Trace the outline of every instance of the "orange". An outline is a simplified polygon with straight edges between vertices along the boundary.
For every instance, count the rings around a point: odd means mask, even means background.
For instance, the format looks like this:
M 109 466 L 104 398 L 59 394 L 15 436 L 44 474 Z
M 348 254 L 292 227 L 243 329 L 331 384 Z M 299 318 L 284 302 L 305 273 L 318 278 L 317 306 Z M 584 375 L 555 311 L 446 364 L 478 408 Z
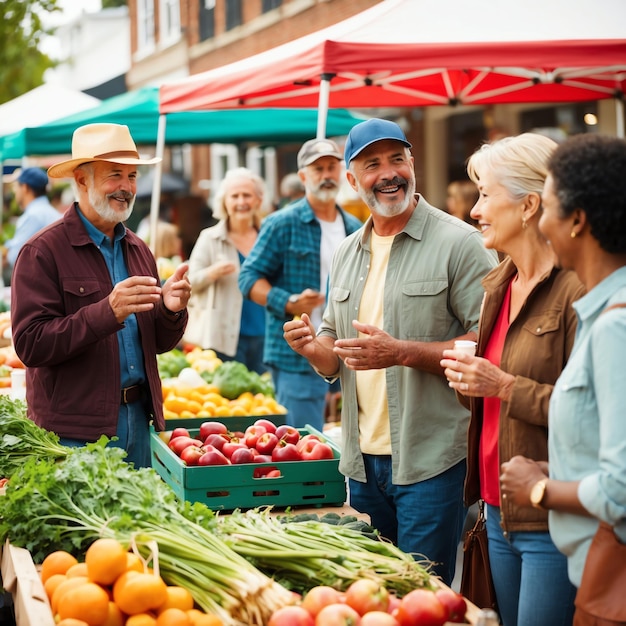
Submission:
M 91 626 L 102 626 L 107 618 L 109 610 L 109 597 L 106 591 L 98 584 L 91 582 L 87 582 L 67 591 L 59 598 L 58 605 L 58 615 L 61 620 L 68 618 L 81 619 Z
M 71 554 L 65 551 L 55 551 L 46 556 L 41 565 L 41 577 L 43 584 L 52 574 L 65 574 L 70 567 L 78 562 L 76 558 Z
M 75 577 L 67 578 L 66 580 L 61 582 L 56 588 L 53 593 L 50 602 L 53 614 L 57 614 L 58 603 L 61 597 L 69 590 L 79 586 L 88 582 L 88 578 L 77 576 Z
M 109 600 L 107 617 L 102 626 L 125 626 L 125 617 L 121 610 L 117 606 L 113 601 Z
M 109 538 L 101 538 L 94 541 L 87 550 L 85 556 L 85 561 L 88 578 L 92 581 L 104 585 L 110 585 L 127 569 L 127 551 L 121 543 L 115 539 Z
M 156 618 L 150 614 L 146 613 L 140 613 L 128 617 L 126 621 L 125 626 L 156 626 Z
M 131 570 L 124 573 L 115 581 L 113 588 L 113 599 L 120 609 L 128 615 L 143 613 L 161 606 L 167 600 L 167 592 L 165 583 L 160 577 L 153 574 L 136 572 Z
M 168 608 L 157 616 L 156 626 L 193 626 L 186 612 L 177 608 Z
M 223 626 L 223 623 L 221 619 L 215 615 L 203 613 L 203 612 L 196 609 L 191 609 L 193 610 L 187 612 L 188 617 L 189 616 L 192 626 Z
M 166 590 L 167 594 L 167 598 L 163 605 L 159 606 L 157 610 L 160 613 L 170 608 L 177 608 L 186 611 L 192 609 L 194 606 L 194 599 L 190 592 L 185 588 L 178 586 L 167 586 Z
M 67 618 L 60 621 L 55 625 L 58 626 L 89 626 L 89 624 L 83 620 L 71 618 Z
M 126 571 L 131 570 L 139 572 L 144 572 L 144 564 L 140 557 L 136 553 L 132 552 L 127 552 L 126 555 L 127 562 L 126 565 Z
M 60 583 L 66 580 L 67 576 L 64 574 L 53 574 L 48 578 L 44 584 L 44 588 L 47 596 L 50 601 L 54 591 Z
M 81 562 L 82 563 L 77 563 L 69 568 L 66 573 L 67 578 L 79 576 L 84 577 L 82 576 L 87 576 L 87 567 L 85 563 Z

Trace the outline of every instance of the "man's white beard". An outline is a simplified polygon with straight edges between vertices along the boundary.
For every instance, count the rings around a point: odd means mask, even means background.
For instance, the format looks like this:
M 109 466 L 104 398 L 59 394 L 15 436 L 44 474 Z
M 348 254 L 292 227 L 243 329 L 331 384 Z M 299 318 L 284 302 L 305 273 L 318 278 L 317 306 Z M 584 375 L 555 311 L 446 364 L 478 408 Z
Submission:
M 366 190 L 359 186 L 358 193 L 361 198 L 373 212 L 384 217 L 394 217 L 403 213 L 408 209 L 414 196 L 416 185 L 415 179 L 409 179 L 404 198 L 392 204 L 383 203 L 379 201 L 374 191 Z
M 128 208 L 121 212 L 112 208 L 109 203 L 109 197 L 115 194 L 105 195 L 100 194 L 91 186 L 88 191 L 88 197 L 91 204 L 99 216 L 107 222 L 115 223 L 126 222 L 132 213 L 136 197 L 134 196 L 129 202 Z

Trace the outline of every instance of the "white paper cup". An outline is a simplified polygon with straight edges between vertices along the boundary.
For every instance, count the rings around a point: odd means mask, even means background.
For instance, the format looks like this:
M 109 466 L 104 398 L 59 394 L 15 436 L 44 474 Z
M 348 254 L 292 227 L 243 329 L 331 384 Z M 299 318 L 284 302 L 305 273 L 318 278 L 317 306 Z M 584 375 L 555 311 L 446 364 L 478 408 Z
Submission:
M 457 350 L 462 351 L 470 356 L 474 356 L 476 352 L 476 346 L 477 346 L 476 342 L 468 340 L 457 340 L 454 344 L 454 349 Z

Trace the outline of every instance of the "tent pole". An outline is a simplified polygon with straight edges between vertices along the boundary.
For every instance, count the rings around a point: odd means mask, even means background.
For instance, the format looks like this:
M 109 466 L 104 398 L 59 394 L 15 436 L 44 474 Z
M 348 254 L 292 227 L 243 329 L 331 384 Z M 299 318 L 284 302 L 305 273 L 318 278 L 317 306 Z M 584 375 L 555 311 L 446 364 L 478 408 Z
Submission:
M 619 97 L 615 99 L 616 105 L 616 129 L 617 137 L 621 138 L 625 138 L 624 117 L 624 104 L 623 99 Z
M 325 73 L 321 76 L 318 106 L 318 112 L 317 133 L 316 138 L 321 139 L 326 137 L 326 130 L 329 104 L 330 82 L 334 75 L 335 74 Z
M 162 165 L 162 160 L 164 151 L 166 124 L 166 116 L 162 114 L 159 118 L 157 134 L 156 154 L 161 160 L 155 166 L 155 174 L 153 182 L 153 186 L 150 210 L 150 234 L 149 245 L 152 252 L 155 253 L 155 248 L 157 236 L 157 229 L 159 214 Z

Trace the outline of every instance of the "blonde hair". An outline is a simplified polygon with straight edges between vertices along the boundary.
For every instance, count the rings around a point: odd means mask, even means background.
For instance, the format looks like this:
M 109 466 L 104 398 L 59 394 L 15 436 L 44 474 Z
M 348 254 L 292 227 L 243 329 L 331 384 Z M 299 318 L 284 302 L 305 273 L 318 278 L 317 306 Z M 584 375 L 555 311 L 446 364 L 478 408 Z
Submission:
M 548 171 L 547 167 L 549 158 L 557 147 L 557 143 L 548 137 L 535 133 L 525 133 L 512 137 L 506 137 L 491 143 L 484 144 L 468 159 L 467 170 L 469 177 L 474 183 L 478 184 L 480 180 L 480 172 L 490 170 L 495 174 L 500 184 L 505 187 L 513 198 L 519 199 L 531 193 L 541 194 Z
M 248 180 L 253 183 L 256 194 L 261 199 L 261 205 L 259 210 L 254 213 L 254 224 L 257 230 L 260 226 L 263 214 L 267 212 L 267 196 L 265 182 L 260 176 L 249 169 L 244 167 L 239 167 L 227 171 L 224 177 L 220 182 L 215 193 L 214 206 L 214 214 L 217 219 L 227 219 L 228 216 L 225 205 L 225 198 L 228 190 L 229 184 L 235 180 L 243 178 Z
M 158 221 L 154 249 L 154 254 L 155 258 L 170 258 L 181 254 L 181 240 L 178 229 L 175 225 L 162 221 Z

